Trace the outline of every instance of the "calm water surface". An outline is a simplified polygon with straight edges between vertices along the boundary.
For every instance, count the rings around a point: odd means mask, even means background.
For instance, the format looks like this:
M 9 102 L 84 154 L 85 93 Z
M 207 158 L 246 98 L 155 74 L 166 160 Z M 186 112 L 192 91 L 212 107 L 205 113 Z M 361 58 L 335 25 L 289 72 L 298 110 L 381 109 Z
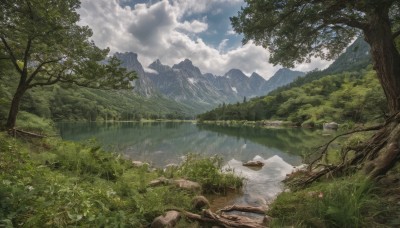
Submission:
M 243 196 L 226 199 L 235 203 L 246 203 L 252 205 L 258 205 L 262 201 L 269 201 L 282 190 L 281 182 L 287 173 L 291 172 L 294 166 L 300 165 L 302 161 L 301 154 L 311 150 L 322 143 L 325 139 L 320 132 L 301 129 L 263 129 L 247 127 L 225 127 L 210 125 L 198 125 L 191 123 L 159 122 L 151 123 L 130 123 L 123 122 L 119 123 L 59 123 L 61 137 L 66 140 L 82 141 L 94 138 L 106 149 L 122 153 L 134 160 L 146 161 L 156 167 L 162 167 L 171 163 L 179 163 L 184 155 L 191 153 L 197 153 L 207 156 L 218 155 L 223 157 L 226 167 L 234 168 L 236 173 L 247 178 Z M 261 170 L 254 170 L 241 166 L 242 162 L 251 160 L 261 160 L 266 164 Z

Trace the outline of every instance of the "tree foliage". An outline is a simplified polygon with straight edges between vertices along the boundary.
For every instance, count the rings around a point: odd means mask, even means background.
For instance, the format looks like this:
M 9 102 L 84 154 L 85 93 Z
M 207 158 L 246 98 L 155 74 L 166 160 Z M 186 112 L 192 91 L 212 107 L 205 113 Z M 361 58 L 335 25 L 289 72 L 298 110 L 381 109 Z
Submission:
M 125 89 L 131 87 L 131 81 L 137 76 L 132 72 L 128 72 L 119 66 L 120 62 L 115 57 L 111 57 L 105 62 L 109 49 L 99 49 L 90 39 L 92 32 L 89 27 L 78 25 L 79 15 L 76 11 L 80 6 L 80 0 L 53 1 L 49 0 L 2 0 L 0 4 L 1 8 L 0 15 L 0 51 L 2 58 L 11 62 L 19 76 L 19 82 L 14 95 L 7 124 L 8 129 L 14 127 L 19 104 L 23 94 L 29 89 L 40 86 L 50 85 L 60 82 L 72 83 L 83 87 L 110 89 Z
M 313 57 L 320 57 L 324 59 L 333 59 L 358 35 L 362 34 L 371 47 L 371 52 L 375 69 L 388 101 L 389 111 L 392 115 L 400 109 L 400 56 L 396 46 L 400 32 L 399 24 L 400 14 L 399 8 L 400 4 L 399 0 L 354 0 L 350 1 L 322 0 L 307 1 L 303 0 L 246 0 L 247 5 L 240 11 L 236 17 L 230 18 L 235 31 L 244 34 L 243 43 L 251 40 L 269 50 L 271 54 L 269 61 L 273 63 L 291 67 L 296 63 L 308 62 Z

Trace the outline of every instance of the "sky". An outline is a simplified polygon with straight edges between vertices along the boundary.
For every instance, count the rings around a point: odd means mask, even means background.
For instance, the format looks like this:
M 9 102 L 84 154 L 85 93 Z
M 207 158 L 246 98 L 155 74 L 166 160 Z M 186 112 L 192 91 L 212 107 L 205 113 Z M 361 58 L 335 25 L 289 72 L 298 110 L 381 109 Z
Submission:
M 281 66 L 274 66 L 268 62 L 269 54 L 267 50 L 250 42 L 242 46 L 242 35 L 235 33 L 231 26 L 229 17 L 235 16 L 244 4 L 244 0 L 82 0 L 81 8 L 77 11 L 81 17 L 80 24 L 89 26 L 93 31 L 92 38 L 98 47 L 104 48 L 109 47 L 112 54 L 116 52 L 134 52 L 138 54 L 138 58 L 145 70 L 152 71 L 146 67 L 158 59 L 164 64 L 171 66 L 186 59 L 190 59 L 194 65 L 199 67 L 202 73 L 212 73 L 216 75 L 221 75 L 234 68 L 239 69 L 249 76 L 255 72 L 266 78 L 271 77 Z M 294 69 L 306 72 L 316 68 L 323 69 L 329 66 L 330 62 L 314 58 L 311 63 L 298 64 Z

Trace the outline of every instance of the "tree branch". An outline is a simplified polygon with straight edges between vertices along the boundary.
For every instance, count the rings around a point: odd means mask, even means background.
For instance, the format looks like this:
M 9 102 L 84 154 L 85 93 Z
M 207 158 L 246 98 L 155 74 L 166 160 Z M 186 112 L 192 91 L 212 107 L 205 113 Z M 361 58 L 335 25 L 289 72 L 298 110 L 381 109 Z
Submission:
M 66 69 L 67 68 L 63 68 L 57 75 L 57 77 L 53 80 L 51 80 L 53 77 L 54 76 L 48 73 L 50 76 L 46 82 L 40 82 L 34 83 L 29 86 L 29 88 L 38 87 L 36 86 L 41 86 L 52 85 L 58 82 L 61 82 L 61 77 L 63 73 Z
M 6 49 L 9 55 L 10 55 L 11 61 L 19 73 L 22 74 L 23 72 L 19 67 L 17 61 L 17 60 L 12 50 L 3 36 L 0 38 L 5 46 Z
M 30 53 L 29 54 L 32 42 L 32 39 L 30 38 L 28 38 L 28 40 L 24 55 L 24 62 L 23 71 L 26 75 L 27 74 L 28 60 Z
M 32 74 L 30 75 L 28 80 L 27 81 L 27 82 L 29 85 L 40 71 L 43 66 L 47 64 L 54 63 L 59 61 L 63 59 L 61 58 L 57 58 L 59 59 L 48 60 L 50 61 L 45 61 L 39 64 L 38 66 Z
M 315 163 L 320 160 L 325 155 L 330 144 L 336 140 L 337 138 L 348 135 L 361 132 L 371 131 L 375 131 L 380 129 L 386 125 L 376 125 L 378 126 L 374 126 L 367 128 L 359 129 L 344 133 L 336 136 L 328 142 L 325 144 L 319 147 L 318 149 L 322 149 L 320 156 L 312 161 L 309 166 L 309 170 L 310 172 L 312 168 Z

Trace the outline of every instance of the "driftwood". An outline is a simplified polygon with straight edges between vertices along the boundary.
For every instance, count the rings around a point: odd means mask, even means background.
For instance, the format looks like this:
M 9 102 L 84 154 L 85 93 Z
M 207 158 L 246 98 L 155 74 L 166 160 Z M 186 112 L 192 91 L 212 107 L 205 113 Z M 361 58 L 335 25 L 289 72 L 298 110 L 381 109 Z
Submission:
M 218 215 L 214 213 L 209 210 L 203 210 L 202 215 L 195 214 L 188 212 L 183 212 L 185 216 L 189 219 L 194 220 L 201 222 L 211 223 L 214 224 L 225 227 L 251 228 L 264 228 L 267 226 L 263 225 L 263 220 L 259 220 L 251 219 L 246 217 L 234 215 Z
M 217 211 L 220 212 L 228 212 L 233 211 L 248 212 L 252 213 L 265 215 L 265 211 L 266 209 L 262 207 L 256 207 L 240 205 L 231 205 L 233 206 L 228 206 L 221 209 Z

